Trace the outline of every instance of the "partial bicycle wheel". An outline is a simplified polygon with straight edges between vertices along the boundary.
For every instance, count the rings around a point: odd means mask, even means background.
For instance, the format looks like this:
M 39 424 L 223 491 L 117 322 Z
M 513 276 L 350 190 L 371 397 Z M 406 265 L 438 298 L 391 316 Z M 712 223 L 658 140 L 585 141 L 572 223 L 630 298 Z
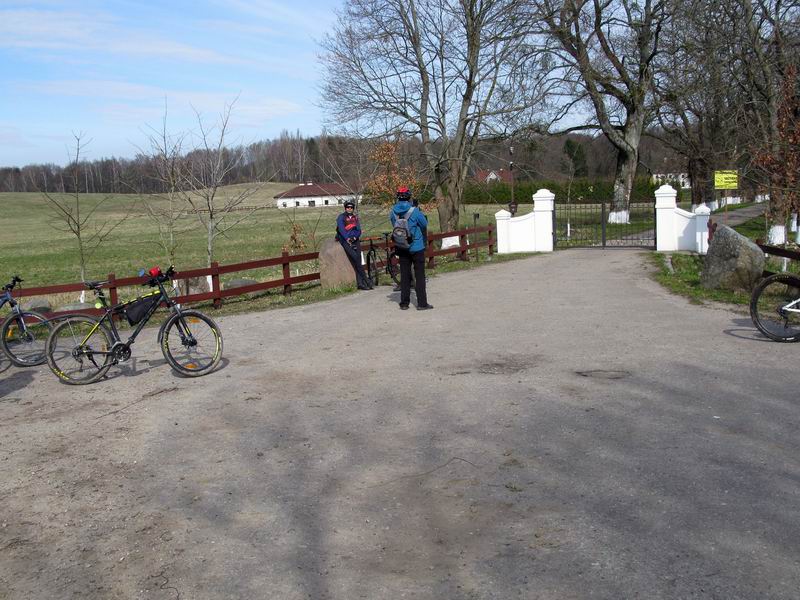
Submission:
M 0 344 L 11 362 L 17 366 L 23 367 L 43 364 L 46 360 L 45 344 L 52 328 L 51 324 L 43 315 L 30 311 L 26 311 L 19 314 L 12 314 L 4 321 L 0 333 Z
M 48 365 L 55 375 L 67 384 L 80 385 L 93 383 L 105 375 L 113 363 L 110 351 L 113 345 L 112 333 L 98 319 L 85 315 L 70 315 L 62 320 L 54 327 L 47 340 L 46 351 Z
M 165 358 L 172 368 L 184 375 L 193 377 L 203 375 L 213 370 L 218 364 L 222 356 L 223 344 L 221 332 L 217 324 L 210 318 L 198 311 L 181 311 L 181 315 L 173 314 L 162 326 L 160 335 L 162 352 Z
M 800 341 L 800 277 L 786 273 L 780 273 L 765 278 L 756 288 L 751 296 L 750 311 L 752 320 L 755 325 L 764 335 L 773 340 L 781 342 L 795 342 Z
M 377 264 L 377 254 L 374 248 L 371 248 L 367 253 L 366 259 L 367 275 L 369 281 L 372 286 L 378 286 L 379 282 L 379 274 Z
M 389 258 L 386 268 L 391 278 L 395 284 L 400 285 L 400 269 L 398 261 L 399 259 L 395 253 L 390 253 Z

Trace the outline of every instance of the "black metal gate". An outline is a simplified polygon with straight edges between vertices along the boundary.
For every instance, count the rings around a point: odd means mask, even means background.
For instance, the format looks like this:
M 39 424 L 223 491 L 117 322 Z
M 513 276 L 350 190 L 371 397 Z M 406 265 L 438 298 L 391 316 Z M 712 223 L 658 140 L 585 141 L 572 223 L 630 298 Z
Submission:
M 609 211 L 612 203 L 561 203 L 555 202 L 553 216 L 554 248 L 583 247 L 631 247 L 656 248 L 656 231 L 655 202 L 631 203 L 627 223 L 609 223 Z

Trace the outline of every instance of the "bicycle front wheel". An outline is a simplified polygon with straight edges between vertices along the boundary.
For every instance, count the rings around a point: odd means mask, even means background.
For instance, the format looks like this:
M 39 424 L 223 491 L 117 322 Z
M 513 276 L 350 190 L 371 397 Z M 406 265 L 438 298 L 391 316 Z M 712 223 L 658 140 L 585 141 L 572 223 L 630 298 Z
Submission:
M 50 323 L 44 316 L 34 312 L 27 311 L 17 314 L 12 314 L 4 322 L 0 331 L 0 344 L 11 362 L 17 366 L 23 367 L 43 364 L 46 360 L 45 345 L 52 327 Z
M 221 358 L 223 346 L 222 337 L 219 327 L 212 319 L 197 311 L 182 311 L 173 315 L 163 324 L 161 332 L 161 347 L 165 358 L 172 368 L 181 374 L 192 377 L 203 375 L 213 370 L 218 364 Z
M 367 253 L 366 260 L 367 276 L 369 281 L 372 286 L 378 286 L 379 282 L 379 277 L 377 263 L 377 254 L 373 248 Z
M 786 273 L 781 273 L 765 278 L 756 288 L 751 296 L 750 311 L 753 323 L 764 335 L 773 340 L 781 342 L 795 342 L 800 341 L 800 277 Z
M 113 364 L 110 352 L 113 343 L 113 338 L 109 329 L 97 319 L 86 315 L 70 315 L 54 327 L 47 340 L 46 349 L 47 362 L 52 372 L 64 382 L 73 385 L 80 385 L 92 383 L 103 377 Z
M 396 254 L 392 253 L 388 256 L 388 261 L 386 265 L 386 269 L 394 283 L 398 285 L 400 284 L 400 273 L 399 260 Z

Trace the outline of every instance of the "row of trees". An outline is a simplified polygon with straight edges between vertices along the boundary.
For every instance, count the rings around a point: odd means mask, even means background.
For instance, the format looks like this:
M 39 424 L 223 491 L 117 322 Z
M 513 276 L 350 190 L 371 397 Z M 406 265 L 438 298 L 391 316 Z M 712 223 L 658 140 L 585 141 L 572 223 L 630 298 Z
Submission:
M 465 181 L 481 138 L 520 138 L 553 131 L 591 130 L 601 133 L 616 152 L 614 196 L 615 212 L 624 218 L 645 135 L 656 136 L 685 159 L 698 200 L 709 196 L 714 168 L 739 168 L 747 177 L 770 188 L 774 212 L 786 213 L 786 200 L 796 201 L 784 159 L 797 129 L 797 80 L 790 67 L 798 63 L 800 11 L 797 0 L 347 0 L 333 33 L 327 38 L 325 102 L 332 121 L 363 133 L 411 136 L 421 140 L 426 174 L 435 190 L 442 224 L 454 225 Z
M 265 173 L 282 182 L 338 182 L 354 190 L 364 191 L 369 179 L 382 164 L 380 149 L 385 138 L 370 139 L 325 135 L 305 138 L 301 135 L 284 132 L 279 138 L 245 145 L 232 145 L 224 149 L 227 158 L 236 158 L 222 185 L 256 182 Z M 106 158 L 94 160 L 85 158 L 92 148 L 89 140 L 85 138 L 79 164 L 74 165 L 74 146 L 67 165 L 35 164 L 17 168 L 10 167 L 0 168 L 0 191 L 5 192 L 91 193 L 95 194 L 138 193 L 164 193 L 169 187 L 163 183 L 159 154 L 148 147 L 139 150 L 133 159 Z M 515 178 L 519 180 L 549 180 L 570 177 L 570 168 L 565 162 L 565 150 L 582 157 L 579 170 L 573 176 L 606 179 L 614 175 L 615 150 L 604 138 L 577 133 L 559 137 L 528 136 L 520 141 L 485 139 L 478 142 L 472 161 L 473 170 L 509 168 L 509 148 L 514 147 Z M 648 172 L 672 172 L 681 168 L 674 152 L 658 140 L 644 139 L 640 155 L 642 168 Z M 394 160 L 415 173 L 413 179 L 426 187 L 425 166 L 421 161 L 422 145 L 417 138 L 394 142 Z M 185 142 L 180 149 L 184 160 L 196 159 L 203 150 Z M 188 134 L 176 134 L 171 136 L 185 139 Z

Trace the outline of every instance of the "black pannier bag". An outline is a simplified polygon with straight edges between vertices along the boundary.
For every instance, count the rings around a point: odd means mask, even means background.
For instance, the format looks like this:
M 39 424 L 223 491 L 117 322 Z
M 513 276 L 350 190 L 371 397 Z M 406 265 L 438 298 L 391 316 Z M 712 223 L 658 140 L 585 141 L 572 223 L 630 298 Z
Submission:
M 143 320 L 152 306 L 160 301 L 160 294 L 154 294 L 149 296 L 141 297 L 125 305 L 124 311 L 130 325 L 135 325 Z

